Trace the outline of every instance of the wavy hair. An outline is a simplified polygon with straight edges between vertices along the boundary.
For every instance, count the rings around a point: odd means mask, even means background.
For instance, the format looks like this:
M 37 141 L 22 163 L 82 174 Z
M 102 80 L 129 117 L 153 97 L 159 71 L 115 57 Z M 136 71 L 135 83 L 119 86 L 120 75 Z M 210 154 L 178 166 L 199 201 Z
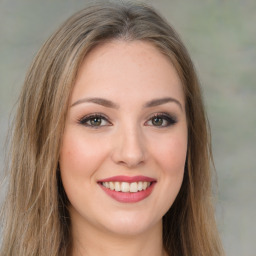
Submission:
M 3 237 L 0 252 L 0 256 L 42 256 L 46 255 L 57 256 L 68 256 L 71 241 L 70 220 L 67 205 L 68 201 L 63 188 L 58 169 L 58 163 L 62 138 L 69 100 L 79 68 L 87 53 L 93 48 L 109 40 L 118 40 L 131 41 L 140 40 L 149 42 L 170 59 L 177 71 L 182 82 L 184 91 L 188 128 L 188 147 L 184 178 L 180 191 L 174 203 L 163 218 L 163 244 L 168 254 L 174 256 L 220 256 L 224 255 L 216 226 L 212 201 L 212 195 L 210 163 L 212 159 L 210 139 L 207 119 L 205 113 L 198 79 L 192 62 L 186 49 L 174 29 L 152 8 L 142 4 L 128 2 L 122 3 L 113 3 L 104 1 L 86 8 L 70 17 L 45 43 L 35 58 L 27 74 L 20 97 L 14 125 L 10 147 L 8 175 L 8 189 L 2 213 Z

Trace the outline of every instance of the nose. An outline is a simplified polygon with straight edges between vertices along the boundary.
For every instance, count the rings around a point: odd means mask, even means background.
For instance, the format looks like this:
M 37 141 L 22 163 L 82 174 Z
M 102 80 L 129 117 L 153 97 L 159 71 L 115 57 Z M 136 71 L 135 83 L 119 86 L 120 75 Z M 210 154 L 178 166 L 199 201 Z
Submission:
M 125 166 L 129 168 L 134 168 L 144 163 L 146 159 L 146 151 L 145 138 L 144 140 L 142 133 L 138 130 L 140 129 L 132 128 L 127 128 L 127 127 L 121 131 L 115 136 L 114 141 L 114 150 L 112 156 L 113 161 L 117 164 Z

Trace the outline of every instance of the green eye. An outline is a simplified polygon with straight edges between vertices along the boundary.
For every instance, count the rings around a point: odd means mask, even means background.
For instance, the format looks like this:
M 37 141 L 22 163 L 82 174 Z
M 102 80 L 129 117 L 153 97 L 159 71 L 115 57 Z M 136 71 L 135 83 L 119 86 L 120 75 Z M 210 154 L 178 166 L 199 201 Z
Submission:
M 148 126 L 152 126 L 160 128 L 166 127 L 174 125 L 177 121 L 176 117 L 173 116 L 169 114 L 165 113 L 157 113 L 148 120 L 145 124 Z
M 94 114 L 92 115 L 86 116 L 80 119 L 79 122 L 81 124 L 88 127 L 95 128 L 99 128 L 104 126 L 108 126 L 111 125 L 111 124 L 106 117 L 100 114 Z
M 152 120 L 152 124 L 155 126 L 162 126 L 163 124 L 163 118 L 159 117 L 154 117 Z
M 100 126 L 102 122 L 102 118 L 100 117 L 94 117 L 90 119 L 89 122 L 91 126 Z

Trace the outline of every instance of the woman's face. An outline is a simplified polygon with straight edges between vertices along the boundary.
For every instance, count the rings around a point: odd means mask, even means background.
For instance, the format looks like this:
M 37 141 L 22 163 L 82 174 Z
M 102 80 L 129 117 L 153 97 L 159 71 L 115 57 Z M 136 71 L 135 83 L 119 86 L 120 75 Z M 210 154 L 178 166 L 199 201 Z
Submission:
M 72 94 L 63 139 L 60 156 L 60 168 L 63 185 L 70 202 L 70 212 L 73 228 L 79 230 L 109 232 L 121 235 L 128 235 L 139 234 L 155 228 L 161 228 L 162 218 L 174 202 L 182 184 L 187 147 L 187 128 L 184 95 L 181 82 L 171 62 L 151 44 L 147 42 L 138 41 L 128 42 L 115 40 L 99 46 L 92 50 L 86 57 L 79 71 Z

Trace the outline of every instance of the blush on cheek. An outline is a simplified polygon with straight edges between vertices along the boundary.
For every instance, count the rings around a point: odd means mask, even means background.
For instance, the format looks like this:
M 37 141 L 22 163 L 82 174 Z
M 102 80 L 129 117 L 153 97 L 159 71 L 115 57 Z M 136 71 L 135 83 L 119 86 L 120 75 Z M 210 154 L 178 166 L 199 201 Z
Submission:
M 175 172 L 175 170 L 179 171 L 184 168 L 186 159 L 187 149 L 187 142 L 183 139 L 179 140 L 175 139 L 177 140 L 172 140 L 168 143 L 165 142 L 165 145 L 161 147 L 157 147 L 154 155 L 158 155 L 159 162 L 158 163 L 166 167 L 163 169 L 170 169 L 170 167 L 173 172 Z

